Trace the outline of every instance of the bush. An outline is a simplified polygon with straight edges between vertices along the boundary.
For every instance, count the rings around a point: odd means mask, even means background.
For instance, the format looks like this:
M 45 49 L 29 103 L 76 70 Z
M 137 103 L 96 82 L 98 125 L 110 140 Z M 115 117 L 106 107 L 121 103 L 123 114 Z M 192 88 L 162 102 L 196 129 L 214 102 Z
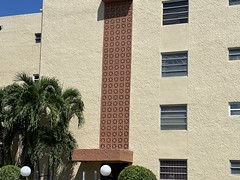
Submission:
M 118 180 L 157 180 L 157 179 L 153 172 L 150 170 L 144 167 L 140 166 L 132 166 L 132 165 L 127 167 L 121 171 L 118 177 Z
M 0 180 L 16 180 L 20 179 L 20 168 L 16 166 L 12 165 L 5 165 L 7 166 L 2 166 L 4 167 L 0 168 Z

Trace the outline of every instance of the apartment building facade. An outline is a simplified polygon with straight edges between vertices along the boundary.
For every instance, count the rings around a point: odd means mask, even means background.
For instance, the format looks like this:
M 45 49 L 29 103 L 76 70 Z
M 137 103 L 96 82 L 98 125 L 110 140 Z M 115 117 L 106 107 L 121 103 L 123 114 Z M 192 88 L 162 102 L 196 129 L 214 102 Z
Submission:
M 239 94 L 240 86 L 239 72 L 240 66 L 240 33 L 240 0 L 215 0 L 211 1 L 183 0 L 167 0 L 163 1 L 145 0 L 110 0 L 60 1 L 44 1 L 43 13 L 0 18 L 0 22 L 3 27 L 0 33 L 1 42 L 0 67 L 1 86 L 11 83 L 16 73 L 20 71 L 25 71 L 35 76 L 55 76 L 62 82 L 64 87 L 74 87 L 80 89 L 85 105 L 85 125 L 79 129 L 73 122 L 71 129 L 77 140 L 79 147 L 73 154 L 73 161 L 78 162 L 74 167 L 74 179 L 81 179 L 84 171 L 87 180 L 93 179 L 95 170 L 99 179 L 99 170 L 102 164 L 109 164 L 112 168 L 112 179 L 116 179 L 119 172 L 128 164 L 141 165 L 151 169 L 156 175 L 158 179 L 183 179 L 196 180 L 211 179 L 215 180 L 224 179 L 238 179 L 240 174 L 240 147 L 238 139 L 240 135 L 240 98 Z

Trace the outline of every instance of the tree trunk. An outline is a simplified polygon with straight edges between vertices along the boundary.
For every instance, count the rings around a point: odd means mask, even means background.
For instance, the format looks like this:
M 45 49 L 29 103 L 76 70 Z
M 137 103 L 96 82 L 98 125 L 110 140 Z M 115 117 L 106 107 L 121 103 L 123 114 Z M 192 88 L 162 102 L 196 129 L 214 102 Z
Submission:
M 40 175 L 39 162 L 38 161 L 34 163 L 34 180 L 40 180 Z

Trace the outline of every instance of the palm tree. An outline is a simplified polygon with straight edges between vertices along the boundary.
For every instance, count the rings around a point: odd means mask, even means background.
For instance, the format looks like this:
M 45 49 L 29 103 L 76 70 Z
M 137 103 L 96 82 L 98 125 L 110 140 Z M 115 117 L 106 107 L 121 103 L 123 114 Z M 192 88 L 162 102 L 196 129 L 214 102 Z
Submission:
M 19 140 L 21 149 L 20 156 L 19 165 L 27 164 L 28 163 L 35 164 L 47 153 L 49 157 L 49 167 L 53 172 L 61 162 L 64 157 L 70 159 L 72 151 L 76 146 L 76 142 L 69 129 L 69 124 L 71 120 L 78 120 L 78 125 L 80 126 L 84 123 L 83 112 L 84 105 L 81 99 L 80 93 L 77 89 L 69 88 L 64 91 L 59 82 L 56 78 L 43 77 L 38 81 L 34 81 L 31 77 L 24 73 L 19 73 L 17 76 L 17 80 L 21 81 L 19 84 L 15 83 L 4 88 L 0 91 L 2 120 L 4 123 L 4 149 L 9 158 L 14 144 L 16 144 L 16 137 Z

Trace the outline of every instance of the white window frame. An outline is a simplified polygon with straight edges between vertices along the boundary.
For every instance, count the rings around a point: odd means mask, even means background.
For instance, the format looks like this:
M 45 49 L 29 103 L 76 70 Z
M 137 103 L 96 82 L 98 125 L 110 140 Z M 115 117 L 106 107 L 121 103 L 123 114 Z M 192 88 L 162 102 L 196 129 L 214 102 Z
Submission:
M 231 104 L 238 103 L 236 104 L 240 104 L 240 102 L 229 102 L 229 116 L 232 117 L 240 117 L 240 113 L 239 115 L 233 115 L 232 116 L 231 111 L 233 111 L 236 110 L 234 111 L 239 110 L 240 112 L 240 108 L 235 109 L 231 109 Z
M 32 78 L 34 82 L 41 80 L 40 79 L 40 78 L 39 74 L 33 74 Z M 36 78 L 37 77 L 39 78 Z

